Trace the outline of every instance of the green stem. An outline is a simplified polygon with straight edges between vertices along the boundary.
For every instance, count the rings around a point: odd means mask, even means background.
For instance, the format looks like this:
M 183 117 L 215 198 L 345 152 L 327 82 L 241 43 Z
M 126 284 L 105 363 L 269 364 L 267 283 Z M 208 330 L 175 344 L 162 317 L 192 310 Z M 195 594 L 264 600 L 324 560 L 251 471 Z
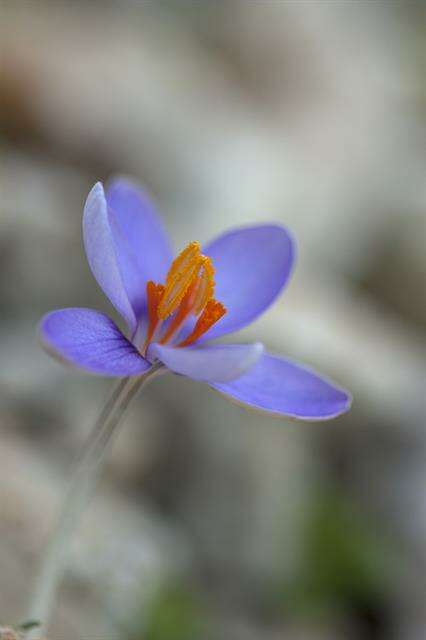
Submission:
M 166 370 L 157 364 L 140 377 L 125 378 L 118 383 L 100 415 L 86 443 L 82 457 L 77 464 L 61 508 L 56 526 L 42 562 L 31 601 L 28 619 L 39 621 L 40 625 L 37 629 L 29 630 L 26 636 L 27 640 L 41 636 L 49 621 L 56 594 L 63 572 L 64 558 L 71 539 L 78 525 L 94 487 L 103 460 L 123 415 L 130 402 L 147 382 Z

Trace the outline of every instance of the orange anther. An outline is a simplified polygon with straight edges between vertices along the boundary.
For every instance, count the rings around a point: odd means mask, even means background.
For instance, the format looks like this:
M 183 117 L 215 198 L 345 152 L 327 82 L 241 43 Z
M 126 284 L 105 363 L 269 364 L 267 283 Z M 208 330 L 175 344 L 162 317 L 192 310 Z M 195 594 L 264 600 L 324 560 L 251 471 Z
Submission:
M 191 242 L 177 257 L 173 262 L 167 275 L 164 294 L 158 308 L 157 312 L 160 319 L 165 319 L 177 309 L 193 281 L 197 276 L 203 261 L 200 251 L 200 246 L 198 242 Z
M 201 262 L 197 285 L 193 305 L 194 314 L 197 315 L 203 310 L 209 300 L 213 297 L 215 285 L 214 276 L 215 271 L 212 262 L 210 258 L 205 256 L 201 256 Z
M 155 283 L 152 281 L 148 281 L 146 286 L 147 298 L 148 326 L 146 338 L 143 350 L 144 353 L 153 336 L 159 321 L 158 312 L 158 307 L 161 299 L 164 294 L 164 285 Z
M 214 299 L 210 299 L 207 303 L 202 313 L 198 319 L 190 335 L 177 345 L 179 347 L 183 347 L 193 343 L 199 338 L 224 315 L 226 314 L 226 309 L 222 303 Z
M 215 272 L 211 258 L 201 254 L 199 242 L 191 242 L 185 248 L 174 260 L 168 272 L 165 285 L 157 284 L 151 280 L 147 284 L 147 298 L 148 326 L 146 338 L 142 351 L 144 355 L 149 345 L 154 339 L 163 344 L 168 343 L 182 327 L 189 314 L 199 316 L 189 336 L 176 346 L 187 346 L 195 341 L 226 313 L 225 307 L 213 298 L 215 285 L 214 276 Z M 159 336 L 161 323 L 173 314 L 160 340 Z
M 167 329 L 160 341 L 160 344 L 166 344 L 170 339 L 181 326 L 193 308 L 193 304 L 196 282 L 190 286 L 190 287 L 184 297 L 175 315 L 171 320 Z

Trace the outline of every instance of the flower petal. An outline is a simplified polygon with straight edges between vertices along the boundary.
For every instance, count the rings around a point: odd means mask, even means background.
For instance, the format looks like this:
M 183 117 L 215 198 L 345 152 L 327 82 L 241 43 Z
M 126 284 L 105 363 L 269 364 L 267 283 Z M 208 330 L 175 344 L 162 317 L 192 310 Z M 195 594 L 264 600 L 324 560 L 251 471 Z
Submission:
M 98 283 L 119 313 L 124 317 L 132 333 L 136 327 L 136 317 L 129 299 L 124 283 L 117 258 L 117 254 L 108 214 L 108 208 L 102 183 L 97 182 L 90 192 L 85 204 L 83 219 L 83 237 L 87 258 L 93 274 Z
M 168 368 L 176 373 L 182 374 L 194 379 L 210 382 L 224 382 L 234 379 L 241 375 L 256 363 L 263 351 L 263 345 L 259 343 L 231 345 L 215 345 L 197 348 L 190 347 L 184 348 L 177 348 L 153 343 L 150 347 L 148 352 L 149 358 L 157 358 L 165 364 Z
M 279 415 L 306 420 L 323 420 L 335 417 L 345 412 L 351 407 L 351 395 L 311 369 L 300 364 L 265 353 L 251 370 L 236 380 L 225 384 L 213 384 L 212 386 L 219 391 L 251 408 L 259 409 Z
M 146 294 L 146 281 L 151 280 L 158 282 L 163 282 L 173 258 L 173 252 L 167 234 L 151 200 L 141 188 L 126 178 L 117 178 L 106 188 L 106 200 L 108 205 L 110 222 L 112 227 L 119 265 L 124 285 L 136 316 L 140 317 L 145 308 Z
M 216 271 L 215 276 L 216 284 L 215 297 L 227 307 L 227 314 L 205 334 L 204 339 L 211 339 L 241 328 L 255 319 L 272 303 L 288 281 L 294 263 L 295 249 L 293 238 L 285 228 L 279 225 L 264 225 L 237 229 L 220 236 L 203 249 L 204 253 L 212 258 Z
M 132 344 L 127 340 L 112 320 L 105 315 L 94 310 L 82 308 L 70 308 L 53 311 L 49 313 L 42 319 L 40 327 L 41 338 L 47 350 L 60 358 L 90 372 L 108 376 L 129 376 L 141 374 L 151 367 L 150 363 L 142 357 Z

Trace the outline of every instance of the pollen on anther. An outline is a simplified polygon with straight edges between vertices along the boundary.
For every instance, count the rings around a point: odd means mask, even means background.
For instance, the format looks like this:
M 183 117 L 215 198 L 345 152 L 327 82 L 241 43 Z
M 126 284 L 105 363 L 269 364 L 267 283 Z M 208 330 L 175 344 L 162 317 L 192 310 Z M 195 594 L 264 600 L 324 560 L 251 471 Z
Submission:
M 161 299 L 164 294 L 164 285 L 156 283 L 152 281 L 148 281 L 146 286 L 148 319 L 148 326 L 144 349 L 145 350 L 152 338 L 159 321 L 158 312 L 158 307 Z
M 178 307 L 188 290 L 190 286 L 198 275 L 203 261 L 200 251 L 200 246 L 198 242 L 191 242 L 177 257 L 173 262 L 167 275 L 164 294 L 160 303 L 157 311 L 159 318 L 164 319 L 173 313 Z
M 204 334 L 221 318 L 226 314 L 227 310 L 223 304 L 214 299 L 210 299 L 207 303 L 202 313 L 199 317 L 191 333 L 181 342 L 176 346 L 183 347 L 192 344 Z
M 153 321 L 158 319 L 157 312 L 158 306 L 163 295 L 165 289 L 164 285 L 151 281 L 147 281 L 147 301 L 149 321 Z
M 201 256 L 201 262 L 196 291 L 195 294 L 193 306 L 193 311 L 195 315 L 198 315 L 205 307 L 209 300 L 213 298 L 215 285 L 214 276 L 215 271 L 210 257 L 205 256 Z

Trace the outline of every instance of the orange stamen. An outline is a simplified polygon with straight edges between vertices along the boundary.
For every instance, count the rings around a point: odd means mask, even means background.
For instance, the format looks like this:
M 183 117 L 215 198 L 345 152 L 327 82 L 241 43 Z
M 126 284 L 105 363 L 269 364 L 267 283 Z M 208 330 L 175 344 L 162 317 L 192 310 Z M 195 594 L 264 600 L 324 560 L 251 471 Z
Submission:
M 200 251 L 200 246 L 198 242 L 191 242 L 177 257 L 173 262 L 167 275 L 164 293 L 157 310 L 158 318 L 165 319 L 177 309 L 193 281 L 197 276 L 203 261 Z
M 155 283 L 152 281 L 148 281 L 146 286 L 147 296 L 148 318 L 148 326 L 146 338 L 143 349 L 144 353 L 153 336 L 159 321 L 158 311 L 158 307 L 163 296 L 165 288 L 164 285 Z
M 198 285 L 195 294 L 193 310 L 195 315 L 199 315 L 206 305 L 209 300 L 213 298 L 215 285 L 214 276 L 215 271 L 210 257 L 201 256 L 201 264 L 198 279 Z
M 164 335 L 160 340 L 160 344 L 166 344 L 174 334 L 179 328 L 191 311 L 193 307 L 194 302 L 194 294 L 196 287 L 197 281 L 195 281 L 190 287 L 182 301 L 175 315 L 172 319 Z
M 213 295 L 215 283 L 213 279 L 214 269 L 210 258 L 200 255 L 200 269 L 197 277 L 193 280 L 179 306 L 178 309 L 167 330 L 160 342 L 163 344 L 169 341 L 182 325 L 184 321 L 191 312 L 195 315 L 199 315 Z
M 212 298 L 207 303 L 202 313 L 198 319 L 190 335 L 177 345 L 179 347 L 183 347 L 193 343 L 199 338 L 224 315 L 225 315 L 227 310 L 222 303 Z
M 224 305 L 213 298 L 215 286 L 214 275 L 215 271 L 211 259 L 201 254 L 199 242 L 191 242 L 185 248 L 174 260 L 168 272 L 165 285 L 158 284 L 150 280 L 147 284 L 147 298 L 148 326 L 146 338 L 142 351 L 144 355 L 152 340 L 157 340 L 162 321 L 173 315 L 165 332 L 160 341 L 161 345 L 167 343 L 179 331 L 187 317 L 192 313 L 199 318 L 190 334 L 176 346 L 186 346 L 193 343 L 226 313 Z

